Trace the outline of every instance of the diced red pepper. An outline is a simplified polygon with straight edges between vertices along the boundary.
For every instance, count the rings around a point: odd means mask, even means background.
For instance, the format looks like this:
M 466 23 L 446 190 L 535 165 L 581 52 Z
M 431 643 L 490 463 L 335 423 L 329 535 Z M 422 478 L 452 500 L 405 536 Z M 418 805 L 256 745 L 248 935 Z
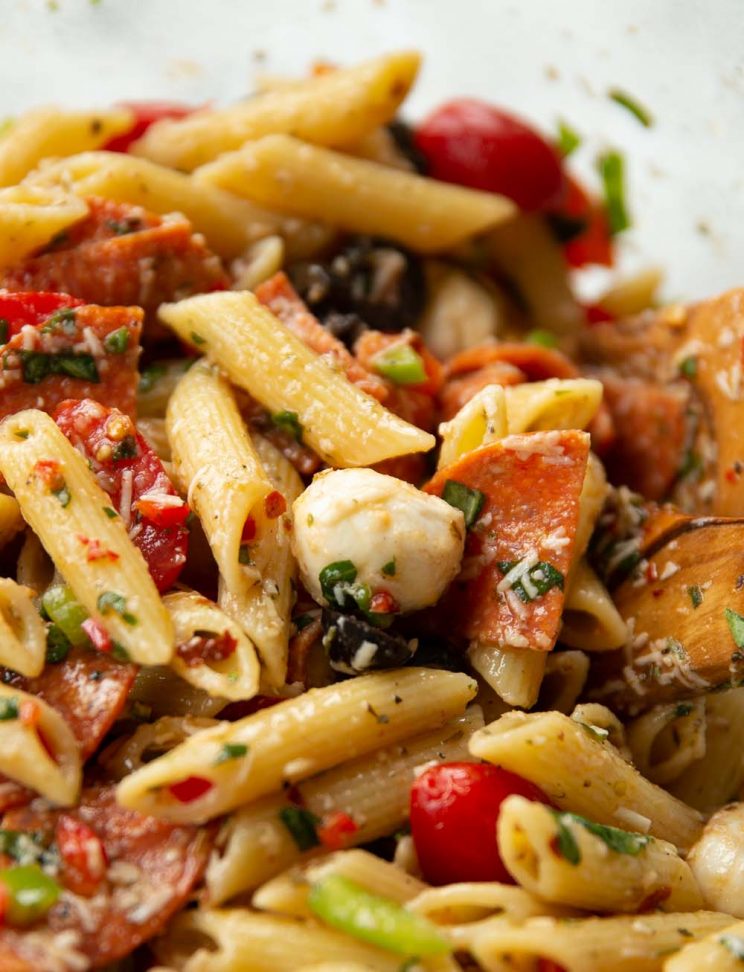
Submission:
M 87 897 L 94 895 L 99 888 L 106 874 L 108 862 L 104 845 L 94 830 L 82 821 L 70 815 L 62 813 L 58 818 L 55 829 L 55 840 L 60 854 L 62 869 L 62 879 L 65 886 L 74 893 Z
M 198 109 L 195 107 L 173 102 L 157 101 L 132 101 L 119 103 L 119 107 L 127 109 L 133 113 L 134 117 L 132 127 L 126 132 L 110 139 L 103 147 L 107 151 L 126 153 L 132 144 L 142 136 L 153 123 L 165 119 L 179 119 L 187 116 Z
M 351 816 L 343 811 L 335 811 L 323 817 L 320 823 L 316 828 L 316 832 L 321 844 L 330 851 L 342 850 L 348 843 L 348 838 L 360 829 Z
M 265 497 L 264 504 L 265 513 L 268 519 L 275 519 L 282 515 L 286 510 L 287 506 L 286 500 L 281 492 L 274 490 Z
M 187 519 L 190 511 L 188 505 L 180 497 L 168 495 L 174 501 L 168 502 L 145 496 L 133 502 L 133 506 L 142 516 L 146 520 L 160 527 L 173 527 L 183 525 Z
M 178 801 L 185 804 L 193 802 L 199 799 L 212 789 L 214 784 L 205 778 L 194 776 L 190 776 L 179 782 L 169 786 L 168 789 L 172 796 Z
M 95 648 L 99 651 L 107 653 L 112 650 L 112 642 L 105 628 L 96 620 L 92 618 L 88 618 L 82 622 L 81 626 L 83 630 L 89 638 Z

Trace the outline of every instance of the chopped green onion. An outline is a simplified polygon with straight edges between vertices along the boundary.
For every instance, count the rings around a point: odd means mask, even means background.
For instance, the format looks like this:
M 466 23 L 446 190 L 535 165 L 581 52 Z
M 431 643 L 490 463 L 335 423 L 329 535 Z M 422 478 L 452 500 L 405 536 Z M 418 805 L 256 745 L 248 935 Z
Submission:
M 64 661 L 68 655 L 71 648 L 71 643 L 60 627 L 55 624 L 50 624 L 47 631 L 46 644 L 46 662 L 54 664 Z
M 724 611 L 724 615 L 737 648 L 744 648 L 744 617 L 727 607 Z
M 397 385 L 409 385 L 420 384 L 426 381 L 427 376 L 423 358 L 412 346 L 406 343 L 401 343 L 392 346 L 378 353 L 372 360 L 372 365 L 377 372 Z
M 575 151 L 582 144 L 582 137 L 568 123 L 561 119 L 558 121 L 558 132 L 557 147 L 560 154 L 564 159 Z
M 572 821 L 603 841 L 606 846 L 617 853 L 633 856 L 638 856 L 644 848 L 648 846 L 653 840 L 651 836 L 626 831 L 607 825 L 600 824 L 573 813 L 563 813 L 559 814 L 564 824 Z
M 89 640 L 82 628 L 82 624 L 89 616 L 85 608 L 77 601 L 69 587 L 62 585 L 57 585 L 48 589 L 42 597 L 42 605 L 46 614 L 58 627 L 73 646 L 79 647 L 89 645 Z
M 485 501 L 485 494 L 464 484 L 454 480 L 447 480 L 442 493 L 442 499 L 450 505 L 460 510 L 464 514 L 466 528 L 470 528 L 478 518 Z
M 126 609 L 126 600 L 124 596 L 113 591 L 106 591 L 99 596 L 97 602 L 97 608 L 101 614 L 106 615 L 111 610 L 119 614 L 126 624 L 133 626 L 137 624 L 137 618 Z
M 222 747 L 215 760 L 214 765 L 218 765 L 245 756 L 248 751 L 248 746 L 240 743 L 225 743 Z
M 331 873 L 312 886 L 308 898 L 309 909 L 327 924 L 361 940 L 401 956 L 431 956 L 448 954 L 453 949 L 433 923 L 424 917 L 409 911 L 393 900 L 367 891 L 364 887 L 341 875 Z
M 13 926 L 24 926 L 34 923 L 44 916 L 57 901 L 61 890 L 58 884 L 35 864 L 31 864 L 0 870 L 0 880 L 8 892 L 6 916 L 8 923 Z
M 319 822 L 319 818 L 309 811 L 303 808 L 294 806 L 286 806 L 279 811 L 279 818 L 289 832 L 300 851 L 306 851 L 320 844 L 316 831 L 316 827 Z
M 653 115 L 633 97 L 619 88 L 613 88 L 608 93 L 610 99 L 626 109 L 645 127 L 650 127 L 653 123 Z
M 601 155 L 597 161 L 597 168 L 603 183 L 605 202 L 611 235 L 616 235 L 629 227 L 631 223 L 626 207 L 624 177 L 624 161 L 622 155 L 614 149 Z
M 303 428 L 297 413 L 293 411 L 283 410 L 271 416 L 273 424 L 288 433 L 298 442 L 302 442 Z
M 49 317 L 42 328 L 42 333 L 53 333 L 61 330 L 64 334 L 73 335 L 76 331 L 76 311 L 72 308 L 60 308 Z
M 555 348 L 557 345 L 557 338 L 552 332 L 542 329 L 536 329 L 529 332 L 526 336 L 526 343 L 540 346 L 548 348 Z
M 0 721 L 11 721 L 17 719 L 19 715 L 19 705 L 17 697 L 0 697 Z
M 108 334 L 104 340 L 104 346 L 107 351 L 116 354 L 122 354 L 127 350 L 129 342 L 129 332 L 126 326 L 123 326 Z
M 242 565 L 247 566 L 252 564 L 250 547 L 248 543 L 244 543 L 239 545 L 238 562 Z
M 0 853 L 10 857 L 18 864 L 30 864 L 39 860 L 44 853 L 44 848 L 39 842 L 42 835 L 38 833 L 5 829 L 0 829 Z

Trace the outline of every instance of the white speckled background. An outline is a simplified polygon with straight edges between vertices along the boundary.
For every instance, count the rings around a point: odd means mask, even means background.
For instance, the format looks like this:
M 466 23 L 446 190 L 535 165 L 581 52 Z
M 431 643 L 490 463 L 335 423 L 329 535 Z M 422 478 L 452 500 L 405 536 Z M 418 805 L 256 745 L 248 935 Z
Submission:
M 10 115 L 33 104 L 100 105 L 125 97 L 227 102 L 247 92 L 257 71 L 300 74 L 317 57 L 345 63 L 400 46 L 416 46 L 427 54 L 426 66 L 407 113 L 414 119 L 446 96 L 476 94 L 521 111 L 551 133 L 561 116 L 587 137 L 575 163 L 580 172 L 593 179 L 592 161 L 599 148 L 612 144 L 627 152 L 634 227 L 623 241 L 623 262 L 629 266 L 653 262 L 668 268 L 664 296 L 695 298 L 744 282 L 744 0 L 385 0 L 98 0 L 0 0 L 0 114 Z M 612 85 L 627 89 L 651 110 L 657 122 L 649 131 L 605 95 Z

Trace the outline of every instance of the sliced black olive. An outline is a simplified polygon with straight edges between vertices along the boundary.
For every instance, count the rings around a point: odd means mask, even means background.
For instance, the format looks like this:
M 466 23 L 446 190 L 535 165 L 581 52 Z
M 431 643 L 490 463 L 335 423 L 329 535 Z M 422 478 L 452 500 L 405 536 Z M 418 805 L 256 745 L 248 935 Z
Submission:
M 441 635 L 423 634 L 419 639 L 414 662 L 416 666 L 428 667 L 455 672 L 464 672 L 469 671 L 469 667 L 466 654 Z
M 421 263 L 415 255 L 393 243 L 359 236 L 351 238 L 346 246 L 325 262 L 298 262 L 288 269 L 294 286 L 308 305 L 324 324 L 339 327 L 338 315 L 355 315 L 361 324 L 390 333 L 415 325 L 423 309 L 426 298 L 426 282 Z M 345 331 L 343 325 L 338 336 L 350 346 L 358 335 L 358 325 Z
M 322 613 L 323 643 L 332 669 L 347 674 L 358 674 L 372 670 L 399 667 L 410 661 L 416 650 L 416 640 L 409 641 L 398 635 L 386 632 L 361 619 L 324 608 Z
M 412 165 L 417 173 L 426 175 L 428 171 L 428 160 L 415 144 L 413 127 L 400 120 L 395 120 L 389 123 L 387 127 L 395 143 L 398 150 Z

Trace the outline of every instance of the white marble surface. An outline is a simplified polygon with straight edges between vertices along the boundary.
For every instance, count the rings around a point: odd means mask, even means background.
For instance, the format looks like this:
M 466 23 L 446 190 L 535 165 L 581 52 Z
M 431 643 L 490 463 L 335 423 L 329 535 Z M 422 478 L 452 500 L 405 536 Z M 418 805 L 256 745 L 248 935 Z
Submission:
M 613 144 L 627 152 L 634 226 L 622 243 L 626 265 L 654 262 L 667 267 L 666 296 L 697 297 L 744 282 L 744 4 L 741 0 L 334 0 L 55 0 L 0 0 L 0 114 L 10 115 L 33 104 L 100 105 L 121 97 L 229 101 L 247 92 L 257 71 L 300 73 L 317 57 L 344 63 L 399 46 L 415 46 L 426 52 L 426 66 L 407 113 L 414 119 L 443 98 L 457 94 L 477 94 L 522 112 L 550 132 L 561 116 L 587 136 L 575 166 L 593 179 L 592 161 L 598 149 Z M 622 86 L 649 107 L 657 124 L 648 131 L 605 96 L 609 86 Z

